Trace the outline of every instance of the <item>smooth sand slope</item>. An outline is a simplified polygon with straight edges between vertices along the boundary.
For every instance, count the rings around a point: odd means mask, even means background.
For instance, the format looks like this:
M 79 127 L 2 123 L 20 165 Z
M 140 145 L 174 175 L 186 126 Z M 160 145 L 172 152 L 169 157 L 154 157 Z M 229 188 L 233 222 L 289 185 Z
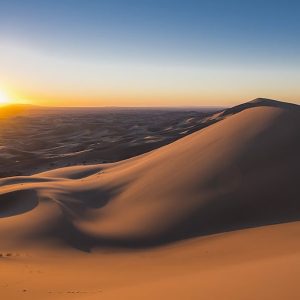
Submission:
M 297 284 L 300 273 L 299 209 L 300 125 L 299 109 L 276 105 L 265 105 L 257 100 L 254 106 L 226 116 L 224 120 L 152 152 L 120 163 L 77 167 L 63 168 L 26 177 L 13 177 L 0 180 L 0 245 L 5 257 L 0 258 L 1 280 L 0 292 L 12 299 L 52 298 L 67 299 L 76 297 L 80 299 L 201 299 L 287 299 L 300 299 L 300 289 Z

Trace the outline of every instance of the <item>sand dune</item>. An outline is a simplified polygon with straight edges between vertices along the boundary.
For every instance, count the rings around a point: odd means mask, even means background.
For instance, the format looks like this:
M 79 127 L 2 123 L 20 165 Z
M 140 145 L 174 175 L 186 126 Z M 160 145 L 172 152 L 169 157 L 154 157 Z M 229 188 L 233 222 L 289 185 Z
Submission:
M 0 166 L 0 178 L 21 175 L 30 175 L 56 168 L 77 165 L 114 162 L 134 157 L 175 141 L 180 138 L 207 126 L 216 120 L 205 119 L 221 109 L 197 108 L 199 109 L 184 108 L 180 109 L 120 108 L 60 108 L 16 106 L 11 105 L 6 107 L 0 107 Z
M 83 274 L 99 275 L 106 289 L 102 299 L 198 299 L 202 294 L 207 299 L 280 299 L 287 294 L 287 299 L 298 299 L 300 290 L 294 281 L 296 274 L 300 272 L 300 245 L 296 237 L 299 231 L 300 204 L 299 200 L 300 138 L 300 120 L 299 109 L 280 104 L 272 105 L 263 101 L 256 101 L 255 105 L 229 113 L 224 112 L 222 120 L 166 146 L 137 157 L 116 163 L 63 168 L 37 174 L 32 176 L 4 178 L 0 180 L 0 242 L 3 253 L 46 253 L 52 257 L 51 262 L 37 263 L 40 268 L 44 268 L 52 279 L 60 264 L 65 261 L 67 269 L 61 272 L 70 275 L 71 257 L 75 257 Z M 46 294 L 46 288 L 31 287 L 39 297 L 65 299 L 66 295 L 59 294 L 70 284 L 71 279 L 66 279 L 65 286 L 55 285 L 56 293 Z M 98 283 L 95 278 L 81 285 L 91 294 L 77 295 L 84 299 L 99 299 Z M 21 265 L 7 265 L 8 274 L 13 274 Z M 12 288 L 6 288 L 7 295 L 20 295 Z M 104 255 L 101 251 L 108 248 L 118 252 Z M 118 262 L 126 269 L 117 275 Z M 26 300 L 35 295 L 23 292 L 22 296 Z M 102 270 L 93 265 L 97 261 L 103 263 Z M 138 275 L 141 268 L 145 268 L 145 274 Z M 269 278 L 265 285 L 259 283 L 265 278 Z M 236 289 L 232 286 L 231 279 L 236 281 Z M 281 282 L 282 287 L 272 286 Z M 144 262 L 139 255 L 147 257 Z M 290 273 L 292 280 L 286 280 Z M 154 263 L 158 268 L 152 269 Z
M 297 220 L 299 216 L 298 186 L 300 142 L 299 137 L 300 120 L 298 112 L 275 107 L 257 107 L 247 109 L 205 129 L 143 156 L 113 164 L 65 168 L 42 173 L 29 177 L 8 178 L 0 180 L 2 209 L 1 228 L 14 232 L 19 223 L 18 235 L 24 231 L 24 240 L 38 241 L 48 238 L 56 238 L 68 243 L 88 249 L 96 245 L 120 243 L 128 246 L 137 245 L 162 243 L 173 240 L 245 227 Z M 47 208 L 53 217 L 46 221 L 40 216 Z M 35 197 L 29 197 L 32 204 L 27 209 L 23 209 L 23 205 L 27 206 L 25 199 L 29 193 Z M 24 224 L 35 222 L 34 229 L 28 229 Z M 46 233 L 37 236 L 37 231 Z M 4 218 L 7 214 L 12 218 Z M 13 229 L 8 225 L 13 223 Z M 8 241 L 13 244 L 13 238 Z
M 295 300 L 299 299 L 300 291 L 298 280 L 300 265 L 300 244 L 299 239 L 300 229 L 299 222 L 254 228 L 197 238 L 164 247 L 139 251 L 114 251 L 108 250 L 95 252 L 91 254 L 62 248 L 57 252 L 49 251 L 49 245 L 45 244 L 38 252 L 36 248 L 24 250 L 20 247 L 18 251 L 10 252 L 12 256 L 0 258 L 0 294 L 3 299 L 71 299 L 90 300 L 103 299 L 107 300 L 124 299 L 206 299 L 212 300 L 221 299 L 228 300 L 237 299 L 250 300 L 254 299 L 263 300 L 284 299 Z

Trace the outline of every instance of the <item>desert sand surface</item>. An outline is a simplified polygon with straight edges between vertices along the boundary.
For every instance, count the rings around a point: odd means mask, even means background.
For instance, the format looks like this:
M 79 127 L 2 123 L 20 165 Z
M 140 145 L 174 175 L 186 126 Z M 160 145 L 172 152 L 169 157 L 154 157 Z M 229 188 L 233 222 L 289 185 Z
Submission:
M 249 103 L 241 109 L 226 111 L 209 116 L 213 124 L 153 151 L 120 162 L 66 167 L 26 176 L 0 178 L 0 296 L 5 299 L 299 299 L 300 253 L 299 224 L 300 116 L 299 107 L 265 99 L 259 99 Z
M 55 108 L 24 105 L 11 105 L 4 107 L 0 107 L 0 163 L 1 167 L 0 178 L 19 175 L 29 175 L 55 168 L 76 165 L 115 162 L 136 156 L 170 143 L 180 138 L 209 125 L 216 121 L 210 118 L 219 108 L 107 108 Z

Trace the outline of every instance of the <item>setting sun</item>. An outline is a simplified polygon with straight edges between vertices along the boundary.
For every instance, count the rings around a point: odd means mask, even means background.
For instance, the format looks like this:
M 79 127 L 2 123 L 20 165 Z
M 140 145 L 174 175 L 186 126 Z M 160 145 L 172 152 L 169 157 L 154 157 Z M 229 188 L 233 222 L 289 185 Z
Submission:
M 0 92 L 0 105 L 10 104 L 9 103 L 11 102 L 9 98 L 5 92 L 1 91 Z

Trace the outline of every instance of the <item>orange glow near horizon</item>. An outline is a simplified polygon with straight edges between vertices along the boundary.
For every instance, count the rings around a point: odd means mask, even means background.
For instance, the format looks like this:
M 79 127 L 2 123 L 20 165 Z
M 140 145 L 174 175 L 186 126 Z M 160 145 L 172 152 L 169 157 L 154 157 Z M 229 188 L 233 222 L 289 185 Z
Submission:
M 115 86 L 105 86 L 95 87 L 73 84 L 67 81 L 59 86 L 55 85 L 45 85 L 41 82 L 33 83 L 25 80 L 21 83 L 17 82 L 2 80 L 0 91 L 0 105 L 15 104 L 28 104 L 41 106 L 64 107 L 161 107 L 190 107 L 203 106 L 228 107 L 249 101 L 256 98 L 268 98 L 297 103 L 297 98 L 293 92 L 288 93 L 284 90 L 269 89 L 263 88 L 251 88 L 244 86 L 240 86 L 235 89 L 226 82 L 221 82 L 222 90 L 218 90 L 211 88 L 212 84 L 207 80 L 206 86 L 192 82 L 184 82 L 176 85 L 171 82 L 167 82 L 162 86 L 156 86 L 156 84 L 152 84 L 120 86 L 115 82 Z
M 121 60 L 109 61 L 100 58 L 90 60 L 86 57 L 67 57 L 56 55 L 51 56 L 36 49 L 9 46 L 0 48 L 0 85 L 7 93 L 12 103 L 28 103 L 41 106 L 64 106 L 91 107 L 95 106 L 162 107 L 220 106 L 233 106 L 257 98 L 270 98 L 283 101 L 299 103 L 300 99 L 299 81 L 300 77 L 298 69 L 291 69 L 280 66 L 261 66 L 259 70 L 254 66 L 250 65 L 225 63 L 219 65 L 215 63 L 202 63 L 198 60 L 192 63 L 174 63 L 166 61 L 146 62 Z
M 135 91 L 124 91 L 91 93 L 87 92 L 80 94 L 72 95 L 72 93 L 49 93 L 44 92 L 28 93 L 24 93 L 18 92 L 14 98 L 23 99 L 22 101 L 11 101 L 11 103 L 23 103 L 44 106 L 67 107 L 103 107 L 107 106 L 124 107 L 168 107 L 201 106 L 220 106 L 233 105 L 244 100 L 234 97 L 228 97 L 225 101 L 220 97 L 206 93 L 201 95 L 194 92 L 178 93 L 156 91 L 136 92 Z
M 5 92 L 0 92 L 0 105 L 11 104 L 29 104 L 43 106 L 66 107 L 103 107 L 107 106 L 122 107 L 170 107 L 215 106 L 223 107 L 228 106 L 233 106 L 257 98 L 262 97 L 289 102 L 294 102 L 293 95 L 283 95 L 272 93 L 266 95 L 263 91 L 259 92 L 248 90 L 243 93 L 239 90 L 229 93 L 224 93 L 220 95 L 207 91 L 199 92 L 195 91 L 158 91 L 150 90 L 142 91 L 116 90 L 115 92 L 111 91 L 96 92 L 86 91 L 79 93 L 65 92 L 67 91 L 59 92 L 25 91 L 19 91 L 14 93 L 10 93 L 8 97 Z

